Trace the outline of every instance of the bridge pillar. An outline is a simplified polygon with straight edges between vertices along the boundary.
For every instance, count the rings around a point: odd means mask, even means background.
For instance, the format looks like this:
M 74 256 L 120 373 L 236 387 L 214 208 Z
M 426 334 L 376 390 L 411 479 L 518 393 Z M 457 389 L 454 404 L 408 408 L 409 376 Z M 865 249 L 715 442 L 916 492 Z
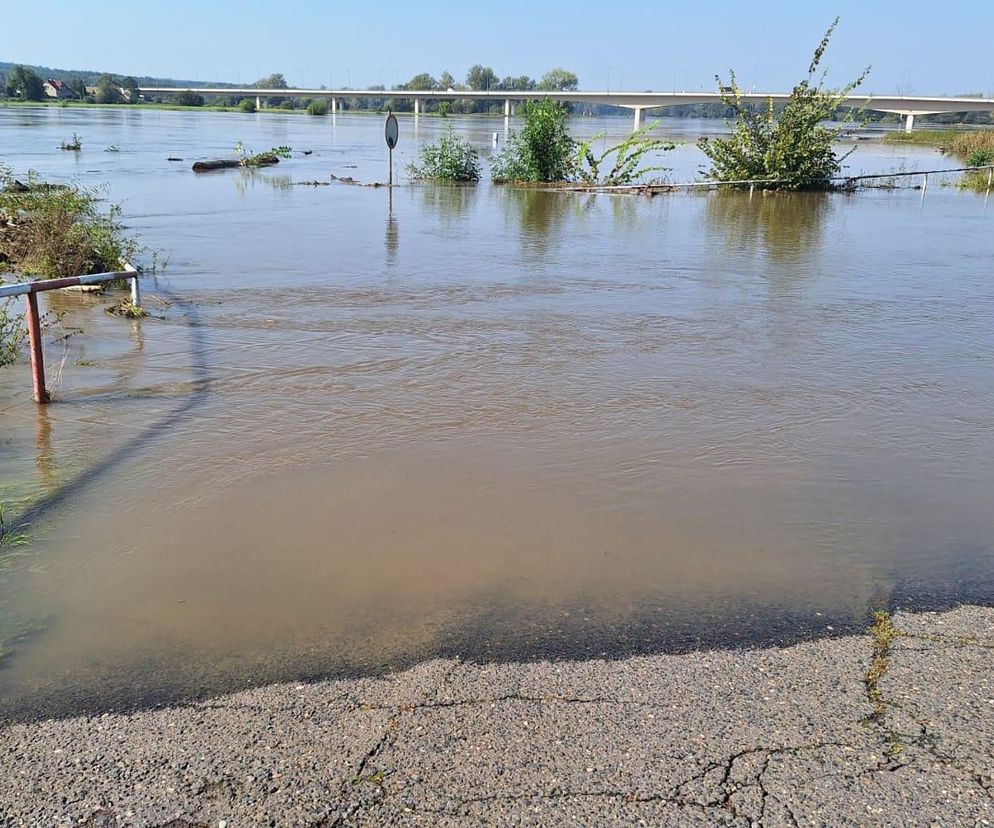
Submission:
M 260 97 L 256 95 L 256 108 L 257 110 L 262 108 L 262 102 Z
M 508 98 L 504 103 L 504 115 L 505 119 L 510 118 L 513 113 L 513 108 L 512 103 Z
M 633 132 L 638 130 L 642 127 L 643 123 L 643 107 L 637 106 L 634 109 L 634 119 Z
M 915 117 L 913 113 L 907 113 L 905 123 L 905 132 L 912 132 L 914 123 L 914 117 Z
M 331 112 L 333 115 L 337 113 L 337 98 L 333 97 L 331 99 Z
M 414 100 L 414 115 L 417 117 L 420 113 L 420 99 L 416 98 Z

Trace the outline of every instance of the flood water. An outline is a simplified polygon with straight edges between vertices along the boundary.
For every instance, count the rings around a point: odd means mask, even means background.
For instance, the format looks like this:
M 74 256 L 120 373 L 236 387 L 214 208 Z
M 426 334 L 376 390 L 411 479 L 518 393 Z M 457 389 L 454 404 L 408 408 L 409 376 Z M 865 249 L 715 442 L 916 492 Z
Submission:
M 348 175 L 365 182 L 386 180 L 381 119 L 374 117 L 0 109 L 0 157 L 18 173 L 105 186 L 135 234 L 169 264 L 144 283 L 151 318 L 135 323 L 106 315 L 104 298 L 45 294 L 81 334 L 45 343 L 54 404 L 35 407 L 26 362 L 0 372 L 0 491 L 8 518 L 32 498 L 30 543 L 0 553 L 0 715 L 40 715 L 178 700 L 265 682 L 382 671 L 438 654 L 484 659 L 600 656 L 781 640 L 852 628 L 875 606 L 994 598 L 994 205 L 930 178 L 929 189 L 785 196 L 683 193 L 647 198 L 405 184 L 395 190 L 292 184 Z M 272 170 L 193 175 L 192 160 L 228 154 L 239 139 L 255 151 L 290 144 L 295 157 Z M 863 143 L 848 163 L 854 172 L 954 166 L 930 150 Z M 660 130 L 685 142 L 665 158 L 673 181 L 693 179 L 703 161 L 692 140 L 721 125 L 671 119 Z M 396 174 L 441 121 L 402 119 Z M 502 120 L 450 120 L 486 154 Z M 628 121 L 579 121 L 578 131 L 625 137 Z M 74 131 L 84 139 L 82 154 L 56 150 Z

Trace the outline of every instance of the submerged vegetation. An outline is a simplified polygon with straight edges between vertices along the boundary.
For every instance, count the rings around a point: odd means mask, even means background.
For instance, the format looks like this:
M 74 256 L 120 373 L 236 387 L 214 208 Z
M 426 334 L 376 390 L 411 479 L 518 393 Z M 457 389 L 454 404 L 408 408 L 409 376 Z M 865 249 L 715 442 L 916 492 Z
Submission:
M 70 139 L 62 141 L 58 149 L 65 151 L 72 151 L 79 152 L 82 148 L 82 141 L 81 137 L 74 133 Z
M 15 179 L 11 170 L 0 163 L 0 282 L 28 278 L 56 278 L 119 270 L 121 262 L 133 259 L 139 246 L 124 234 L 120 208 L 114 205 L 102 211 L 98 192 L 77 184 L 53 185 L 39 181 L 34 174 L 29 174 L 24 183 Z M 0 365 L 8 363 L 18 355 L 23 339 L 23 324 L 9 302 L 0 302 Z
M 599 135 L 579 145 L 578 156 L 578 176 L 584 184 L 606 186 L 623 186 L 631 184 L 651 172 L 666 171 L 666 166 L 641 167 L 642 159 L 651 152 L 661 152 L 673 149 L 676 144 L 651 137 L 653 123 L 635 131 L 627 140 L 602 152 L 600 156 L 595 156 L 591 150 L 592 143 L 604 136 Z M 611 167 L 605 174 L 601 172 L 606 162 L 613 158 Z
M 772 100 L 768 100 L 765 107 L 756 110 L 745 101 L 733 71 L 728 84 L 716 76 L 723 102 L 735 111 L 732 135 L 726 138 L 701 138 L 697 145 L 712 163 L 707 177 L 718 182 L 763 181 L 767 189 L 803 190 L 824 189 L 830 185 L 829 179 L 839 174 L 842 163 L 855 148 L 841 157 L 837 156 L 833 147 L 844 127 L 829 128 L 823 124 L 832 119 L 847 97 L 864 82 L 869 73 L 869 67 L 855 80 L 840 88 L 825 88 L 825 73 L 818 74 L 820 63 L 840 19 L 836 18 L 816 48 L 806 77 L 795 86 L 782 110 L 777 114 Z
M 419 149 L 418 160 L 409 164 L 407 168 L 408 173 L 413 179 L 466 183 L 479 181 L 480 175 L 479 154 L 467 140 L 456 134 L 450 125 L 441 135 L 437 141 L 424 143 Z
M 495 182 L 559 183 L 576 182 L 591 186 L 610 186 L 630 184 L 649 173 L 666 169 L 658 166 L 642 167 L 642 161 L 650 153 L 671 150 L 675 144 L 651 137 L 652 125 L 638 130 L 623 142 L 604 151 L 598 156 L 593 153 L 592 144 L 604 136 L 599 135 L 585 142 L 578 142 L 569 132 L 570 110 L 549 98 L 536 102 L 527 102 L 524 111 L 524 125 L 520 132 L 512 132 L 503 151 L 491 160 L 491 172 Z M 609 158 L 613 158 L 610 168 L 604 173 Z
M 570 114 L 567 108 L 549 99 L 534 102 L 526 102 L 524 108 L 524 125 L 521 130 L 511 132 L 504 150 L 492 159 L 491 168 L 494 181 L 544 183 L 571 181 L 576 177 L 576 142 L 569 133 Z
M 234 151 L 242 166 L 252 168 L 271 165 L 279 163 L 279 159 L 290 159 L 293 148 L 287 146 L 274 147 L 267 151 L 255 153 L 246 147 L 240 140 L 234 147 Z

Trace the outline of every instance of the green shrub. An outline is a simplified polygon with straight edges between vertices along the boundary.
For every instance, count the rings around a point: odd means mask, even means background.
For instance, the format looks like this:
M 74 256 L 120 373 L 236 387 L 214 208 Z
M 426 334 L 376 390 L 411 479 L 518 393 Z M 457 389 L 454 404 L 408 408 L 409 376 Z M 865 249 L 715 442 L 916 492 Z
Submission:
M 279 105 L 280 110 L 295 110 L 296 106 L 295 102 L 291 99 L 284 99 Z
M 979 167 L 983 166 L 994 165 L 994 148 L 983 148 L 972 151 L 967 160 L 967 165 Z
M 238 106 L 239 110 L 246 113 L 252 113 L 256 112 L 256 103 L 254 99 L 246 98 L 241 100 Z
M 478 153 L 467 140 L 456 134 L 450 125 L 441 135 L 437 141 L 422 144 L 419 150 L 419 160 L 408 165 L 407 170 L 412 178 L 424 180 L 460 182 L 474 182 L 480 179 L 480 165 Z
M 726 138 L 701 138 L 698 145 L 711 162 L 708 178 L 718 181 L 770 180 L 764 186 L 771 189 L 803 190 L 826 188 L 830 178 L 838 174 L 848 153 L 839 158 L 833 148 L 843 128 L 828 128 L 822 124 L 831 119 L 850 93 L 864 82 L 870 69 L 865 70 L 856 80 L 839 89 L 828 89 L 823 86 L 825 76 L 815 77 L 822 58 L 838 22 L 837 17 L 817 47 L 808 70 L 808 76 L 794 87 L 780 114 L 776 115 L 772 99 L 757 110 L 744 101 L 733 72 L 728 85 L 716 76 L 723 102 L 734 110 L 736 119 L 732 134 Z
M 329 112 L 329 105 L 327 101 L 323 100 L 312 100 L 307 107 L 307 113 L 316 116 L 326 116 Z
M 492 177 L 497 182 L 517 181 L 524 182 L 556 182 L 573 180 L 577 172 L 577 143 L 569 133 L 568 125 L 570 116 L 568 110 L 556 102 L 546 98 L 536 102 L 526 102 L 524 109 L 524 126 L 520 132 L 512 132 L 503 151 L 494 157 L 491 163 Z

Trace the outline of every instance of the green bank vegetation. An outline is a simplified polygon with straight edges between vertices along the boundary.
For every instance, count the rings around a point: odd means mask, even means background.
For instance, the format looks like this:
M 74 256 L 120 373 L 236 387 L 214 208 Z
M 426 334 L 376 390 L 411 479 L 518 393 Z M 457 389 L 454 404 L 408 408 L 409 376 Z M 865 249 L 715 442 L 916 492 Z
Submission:
M 994 130 L 984 129 L 973 130 L 919 130 L 911 132 L 894 132 L 887 135 L 885 140 L 894 143 L 937 147 L 942 152 L 954 158 L 964 166 L 975 167 L 986 167 L 994 164 Z M 991 177 L 989 171 L 985 169 L 966 173 L 961 181 L 963 187 L 980 191 L 987 191 Z
M 977 130 L 969 131 L 955 130 L 922 130 L 909 133 L 897 132 L 888 135 L 885 140 L 895 143 L 912 144 L 938 147 L 945 154 L 949 155 L 965 166 L 982 168 L 975 171 L 966 172 L 959 183 L 963 188 L 985 193 L 991 189 L 992 175 L 990 169 L 984 169 L 994 164 L 994 130 Z
M 125 235 L 119 206 L 114 205 L 103 210 L 99 191 L 76 184 L 54 185 L 40 181 L 34 173 L 29 173 L 23 182 L 16 179 L 11 169 L 0 163 L 0 282 L 42 278 L 56 278 L 118 270 L 122 261 L 132 260 L 138 252 L 138 244 Z M 23 342 L 24 332 L 20 314 L 14 311 L 12 300 L 0 301 L 0 365 L 8 364 L 16 358 Z
M 839 174 L 842 163 L 855 148 L 840 157 L 835 154 L 834 146 L 845 127 L 830 128 L 824 125 L 839 109 L 845 98 L 864 82 L 869 73 L 869 67 L 855 80 L 840 88 L 826 88 L 824 71 L 819 74 L 819 66 L 840 19 L 836 18 L 816 48 L 806 77 L 794 86 L 784 107 L 777 114 L 771 99 L 764 108 L 756 109 L 746 104 L 733 71 L 727 84 L 716 76 L 723 102 L 735 111 L 731 135 L 726 138 L 701 138 L 697 144 L 712 164 L 707 176 L 714 181 L 727 182 L 762 180 L 766 189 L 801 190 L 828 189 L 829 179 Z

